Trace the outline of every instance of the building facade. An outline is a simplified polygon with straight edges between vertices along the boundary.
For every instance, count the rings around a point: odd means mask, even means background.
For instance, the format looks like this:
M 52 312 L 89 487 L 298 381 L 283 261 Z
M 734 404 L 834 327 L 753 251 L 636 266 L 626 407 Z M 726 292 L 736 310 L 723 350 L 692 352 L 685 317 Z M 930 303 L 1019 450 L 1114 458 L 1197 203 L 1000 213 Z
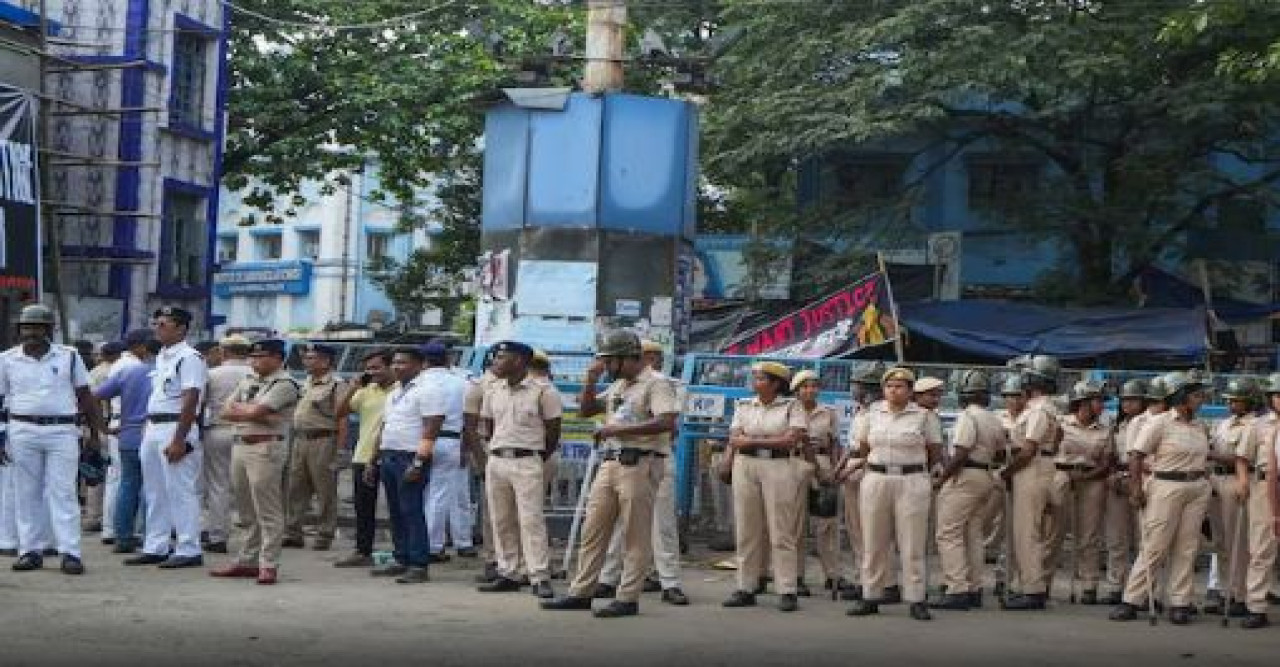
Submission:
M 45 81 L 48 97 L 43 104 L 49 126 L 42 155 L 49 173 L 41 198 L 45 245 L 44 303 L 65 308 L 69 336 L 100 340 L 117 338 L 122 331 L 147 324 L 152 310 L 162 304 L 181 305 L 196 314 L 193 330 L 208 330 L 214 325 L 208 295 L 213 270 L 213 222 L 217 213 L 228 79 L 227 60 L 228 9 L 219 0 L 45 0 L 47 18 L 57 25 L 56 37 L 49 42 Z M 48 240 L 60 239 L 61 262 L 53 263 Z M 8 6 L 35 12 L 39 0 L 21 0 Z M 60 282 L 49 267 L 60 265 L 61 294 L 50 293 Z
M 245 330 L 266 335 L 304 334 L 353 325 L 377 329 L 389 326 L 398 319 L 393 304 L 373 279 L 386 259 L 403 263 L 415 249 L 429 247 L 430 235 L 422 231 L 404 234 L 398 230 L 401 208 L 377 198 L 379 185 L 377 165 L 371 162 L 365 169 L 349 175 L 349 185 L 326 195 L 318 183 L 307 183 L 300 194 L 306 203 L 277 223 L 263 221 L 263 213 L 245 205 L 237 193 L 224 190 L 216 235 L 217 269 L 214 279 L 214 311 L 227 330 Z

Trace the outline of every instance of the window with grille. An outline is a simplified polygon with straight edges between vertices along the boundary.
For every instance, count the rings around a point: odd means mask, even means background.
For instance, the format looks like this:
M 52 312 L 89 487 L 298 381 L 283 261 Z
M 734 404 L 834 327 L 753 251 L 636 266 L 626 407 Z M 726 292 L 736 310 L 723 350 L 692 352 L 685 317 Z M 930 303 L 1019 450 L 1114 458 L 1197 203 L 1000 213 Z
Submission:
M 204 108 L 208 52 L 210 41 L 206 35 L 191 31 L 177 32 L 174 43 L 175 49 L 171 78 L 170 123 L 200 129 L 204 127 Z
M 164 194 L 165 230 L 163 237 L 161 277 L 164 284 L 169 287 L 182 288 L 200 287 L 205 283 L 206 255 L 209 240 L 204 220 L 205 198 L 194 193 L 170 190 Z

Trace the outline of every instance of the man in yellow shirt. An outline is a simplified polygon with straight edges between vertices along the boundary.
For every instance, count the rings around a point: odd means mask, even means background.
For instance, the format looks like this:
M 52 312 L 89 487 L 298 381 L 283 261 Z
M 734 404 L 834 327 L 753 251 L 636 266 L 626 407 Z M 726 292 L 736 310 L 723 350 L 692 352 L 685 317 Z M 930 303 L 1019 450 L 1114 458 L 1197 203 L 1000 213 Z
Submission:
M 376 529 L 376 510 L 378 495 L 377 466 L 370 465 L 376 449 L 376 440 L 381 429 L 384 406 L 395 380 L 391 372 L 392 353 L 387 350 L 378 350 L 367 354 L 363 361 L 364 373 L 359 380 L 359 388 L 340 401 L 336 412 L 338 445 L 344 448 L 349 446 L 350 416 L 354 414 L 359 422 L 358 438 L 352 458 L 353 495 L 356 515 L 356 543 L 354 553 L 336 562 L 335 568 L 371 567 L 374 536 Z

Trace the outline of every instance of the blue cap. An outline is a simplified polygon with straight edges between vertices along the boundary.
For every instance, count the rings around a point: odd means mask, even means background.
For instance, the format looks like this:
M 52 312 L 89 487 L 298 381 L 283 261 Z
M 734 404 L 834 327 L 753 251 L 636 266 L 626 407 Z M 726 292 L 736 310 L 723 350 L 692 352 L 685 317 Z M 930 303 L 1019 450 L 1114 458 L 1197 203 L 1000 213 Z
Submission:
M 276 355 L 282 358 L 285 357 L 286 344 L 285 341 L 277 339 L 265 339 L 254 342 L 251 348 L 250 355 L 259 354 L 269 354 Z
M 145 344 L 153 339 L 154 335 L 150 330 L 140 329 L 136 329 L 128 331 L 123 340 L 123 344 L 127 348 Z
M 154 311 L 153 318 L 166 317 L 170 317 L 180 324 L 187 325 L 192 321 L 193 317 L 190 312 L 182 308 L 174 306 L 165 306 Z
M 492 348 L 493 353 L 507 352 L 519 355 L 530 359 L 533 355 L 533 348 L 523 343 L 516 341 L 503 341 L 494 345 Z
M 448 354 L 448 347 L 442 343 L 437 341 L 433 341 L 426 344 L 421 347 L 421 352 L 424 358 L 430 360 L 437 362 L 447 360 Z
M 304 353 L 311 353 L 323 355 L 327 357 L 331 360 L 336 358 L 338 353 L 337 348 L 331 345 L 316 343 L 310 343 L 302 346 L 301 351 Z
M 123 341 L 112 341 L 104 344 L 100 349 L 100 353 L 104 355 L 117 355 L 122 353 L 128 348 Z

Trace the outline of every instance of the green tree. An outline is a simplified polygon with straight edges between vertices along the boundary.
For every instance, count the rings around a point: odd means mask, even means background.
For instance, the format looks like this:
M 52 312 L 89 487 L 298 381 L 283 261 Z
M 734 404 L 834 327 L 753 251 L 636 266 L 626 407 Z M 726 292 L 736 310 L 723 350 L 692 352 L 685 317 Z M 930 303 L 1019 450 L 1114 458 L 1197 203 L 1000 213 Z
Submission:
M 1277 90 L 1272 81 L 1221 77 L 1214 56 L 1224 50 L 1225 31 L 1193 40 L 1161 40 L 1161 33 L 1193 3 L 1174 0 L 1145 0 L 1141 3 L 1032 0 L 981 3 L 968 0 L 887 0 L 872 2 L 759 3 L 753 0 L 727 0 L 723 21 L 745 28 L 745 37 L 719 64 L 724 86 L 708 106 L 707 167 L 716 181 L 772 194 L 773 211 L 758 218 L 770 231 L 818 240 L 825 260 L 809 263 L 823 270 L 809 275 L 814 289 L 847 279 L 846 258 L 865 253 L 866 243 L 920 232 L 915 213 L 925 178 L 913 178 L 898 197 L 853 203 L 825 201 L 802 211 L 795 206 L 797 174 L 833 151 L 862 147 L 906 150 L 921 174 L 935 169 L 973 145 L 1031 157 L 1045 168 L 1036 188 L 1008 201 L 988 224 L 1060 242 L 1070 250 L 1069 266 L 1055 267 L 1074 300 L 1112 299 L 1126 288 L 1128 275 L 1178 248 L 1186 232 L 1209 225 L 1218 206 L 1238 198 L 1267 195 L 1280 177 L 1280 148 L 1276 144 Z M 1242 167 L 1231 178 L 1217 167 L 1227 159 Z

